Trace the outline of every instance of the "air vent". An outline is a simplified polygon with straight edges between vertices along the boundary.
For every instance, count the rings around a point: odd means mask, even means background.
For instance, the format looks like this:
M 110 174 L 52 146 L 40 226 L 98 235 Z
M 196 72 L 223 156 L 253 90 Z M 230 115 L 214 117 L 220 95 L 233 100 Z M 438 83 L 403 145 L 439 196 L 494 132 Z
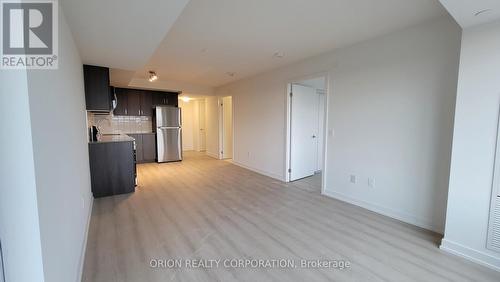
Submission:
M 487 248 L 496 252 L 500 252 L 500 122 L 498 122 L 497 137 L 496 150 L 494 167 L 493 180 L 490 209 L 490 215 L 488 225 L 488 229 Z
M 496 196 L 493 200 L 494 202 L 491 209 L 489 225 L 488 246 L 489 249 L 494 250 L 500 252 L 500 196 Z

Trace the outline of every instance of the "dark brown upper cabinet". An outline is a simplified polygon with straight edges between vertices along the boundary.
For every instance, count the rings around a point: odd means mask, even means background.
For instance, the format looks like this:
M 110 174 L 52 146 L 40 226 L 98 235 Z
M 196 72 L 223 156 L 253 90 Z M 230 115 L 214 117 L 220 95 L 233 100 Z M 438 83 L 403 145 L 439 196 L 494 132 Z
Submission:
M 168 105 L 176 107 L 178 107 L 178 95 L 181 93 L 175 92 L 167 92 L 166 94 L 168 98 Z
M 128 115 L 128 94 L 127 89 L 119 88 L 115 88 L 115 92 L 117 101 L 117 105 L 115 109 L 114 110 L 114 115 L 123 116 Z
M 157 91 L 153 91 L 153 105 L 169 105 L 169 98 L 167 94 L 168 93 Z
M 132 89 L 120 88 L 115 88 L 115 91 L 117 99 L 117 106 L 114 111 L 114 114 L 118 116 L 146 116 L 153 117 L 154 106 L 161 105 L 178 106 L 178 92 L 168 92 Z
M 178 107 L 178 97 L 179 93 L 177 92 L 168 92 L 156 91 L 152 91 L 153 95 L 153 104 L 154 106 L 158 105 L 162 106 L 165 105 Z
M 108 112 L 112 110 L 112 101 L 113 97 L 109 86 L 110 82 L 109 77 L 109 68 L 96 66 L 87 65 L 83 65 L 86 108 L 89 111 L 95 111 Z
M 143 91 L 142 95 L 141 96 L 140 111 L 140 115 L 143 116 L 152 116 L 153 108 L 153 96 L 152 91 Z
M 141 97 L 142 91 L 138 90 L 131 89 L 127 89 L 128 108 L 128 112 L 127 115 L 132 116 L 140 116 L 141 114 Z

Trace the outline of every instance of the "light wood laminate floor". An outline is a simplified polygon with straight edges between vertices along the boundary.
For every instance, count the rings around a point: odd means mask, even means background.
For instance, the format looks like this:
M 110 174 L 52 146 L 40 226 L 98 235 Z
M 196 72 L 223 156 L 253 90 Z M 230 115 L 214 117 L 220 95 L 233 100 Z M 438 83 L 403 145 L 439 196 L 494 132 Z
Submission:
M 83 281 L 131 281 L 135 282 L 156 281 L 500 281 L 500 273 L 442 252 L 438 247 L 440 235 L 376 214 L 358 207 L 319 195 L 317 178 L 286 184 L 239 167 L 225 161 L 219 161 L 197 153 L 187 153 L 183 162 L 163 164 L 143 164 L 138 166 L 139 186 L 134 194 L 96 199 L 93 208 L 84 267 Z M 151 259 L 181 259 L 329 259 L 348 260 L 352 267 L 345 269 L 310 269 L 228 268 L 222 267 L 207 269 L 181 268 L 150 268 Z

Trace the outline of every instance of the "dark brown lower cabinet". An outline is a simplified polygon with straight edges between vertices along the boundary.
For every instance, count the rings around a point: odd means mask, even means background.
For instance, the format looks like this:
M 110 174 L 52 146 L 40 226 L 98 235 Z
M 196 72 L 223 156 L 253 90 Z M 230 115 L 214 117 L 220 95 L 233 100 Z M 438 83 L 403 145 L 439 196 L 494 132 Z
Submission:
M 121 194 L 130 193 L 135 191 L 135 165 L 133 155 L 133 141 L 127 142 L 119 142 L 89 143 L 89 155 L 91 178 L 91 186 L 92 192 L 95 198 Z
M 137 163 L 142 163 L 143 161 L 143 153 L 142 146 L 143 148 L 142 141 L 142 136 L 139 134 L 126 134 L 129 136 L 135 139 L 136 151 L 136 159 Z
M 156 162 L 156 137 L 155 133 L 142 133 L 138 134 L 126 134 L 135 139 L 136 145 L 136 157 L 137 163 L 141 163 Z
M 143 158 L 145 163 L 146 162 L 154 162 L 156 159 L 156 135 L 153 133 L 149 134 L 142 134 Z

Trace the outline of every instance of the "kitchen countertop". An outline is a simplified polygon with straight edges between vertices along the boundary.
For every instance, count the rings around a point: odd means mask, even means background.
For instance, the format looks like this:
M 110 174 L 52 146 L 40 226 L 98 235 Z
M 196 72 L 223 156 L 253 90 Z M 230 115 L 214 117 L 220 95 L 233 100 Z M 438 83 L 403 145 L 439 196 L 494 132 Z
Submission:
M 104 134 L 98 138 L 98 141 L 91 141 L 89 142 L 90 144 L 99 143 L 120 142 L 130 142 L 135 141 L 135 139 L 125 134 Z

